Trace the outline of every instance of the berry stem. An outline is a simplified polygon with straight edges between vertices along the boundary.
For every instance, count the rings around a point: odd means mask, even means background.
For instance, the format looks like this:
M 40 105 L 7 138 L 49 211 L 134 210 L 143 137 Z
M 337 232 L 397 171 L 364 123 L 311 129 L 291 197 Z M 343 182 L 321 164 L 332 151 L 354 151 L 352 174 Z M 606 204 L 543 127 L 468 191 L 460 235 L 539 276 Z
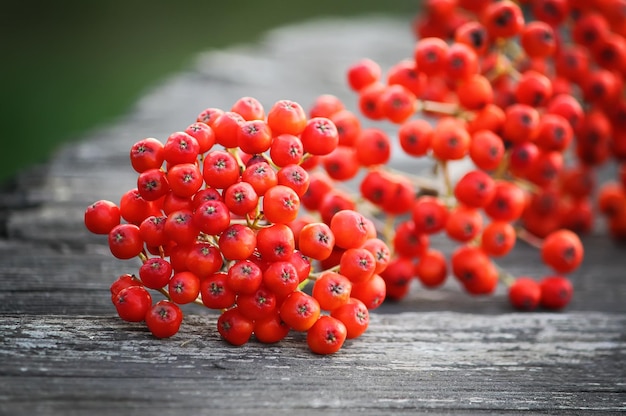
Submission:
M 517 227 L 516 231 L 518 238 L 530 245 L 538 249 L 541 249 L 544 240 L 532 234 L 522 227 Z

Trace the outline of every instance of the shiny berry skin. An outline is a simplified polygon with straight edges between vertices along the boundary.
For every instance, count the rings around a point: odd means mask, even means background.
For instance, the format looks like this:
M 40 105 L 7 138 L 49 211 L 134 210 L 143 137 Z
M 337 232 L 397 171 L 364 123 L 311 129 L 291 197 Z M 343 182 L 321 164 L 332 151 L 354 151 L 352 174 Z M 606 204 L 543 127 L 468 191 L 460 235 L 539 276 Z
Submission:
M 541 247 L 541 255 L 542 259 L 546 264 L 554 269 L 558 273 L 567 273 L 572 271 L 579 267 L 583 259 L 584 251 L 582 243 L 578 235 L 571 231 L 563 229 L 555 231 L 549 234 L 544 240 Z
M 566 277 L 559 275 L 555 275 L 551 276 L 545 276 L 540 282 L 541 294 L 540 305 L 548 309 L 562 309 L 570 302 L 573 295 L 573 287 L 570 281 Z
M 322 355 L 332 354 L 337 352 L 343 345 L 347 336 L 347 330 L 345 325 L 340 320 L 328 315 L 323 315 L 315 323 L 307 332 L 307 343 L 312 352 Z
M 539 304 L 541 297 L 541 289 L 539 283 L 530 277 L 518 277 L 509 288 L 508 295 L 509 300 L 514 308 L 527 311 L 534 310 Z
M 341 321 L 345 325 L 347 332 L 346 338 L 351 339 L 356 338 L 363 334 L 367 329 L 369 325 L 369 312 L 366 306 L 359 300 L 354 298 L 350 298 L 347 303 L 331 311 L 331 316 Z
M 143 321 L 148 311 L 152 304 L 152 298 L 149 292 L 142 286 L 129 286 L 118 292 L 113 299 L 113 303 L 120 318 L 125 321 L 132 322 L 139 322 Z
M 294 291 L 283 301 L 280 307 L 280 318 L 295 331 L 306 331 L 311 328 L 320 316 L 321 310 L 319 303 L 313 296 L 301 291 Z
M 349 67 L 347 73 L 347 78 L 350 88 L 355 91 L 359 91 L 377 81 L 380 79 L 382 71 L 378 63 L 368 58 L 364 58 L 356 62 Z
M 84 213 L 84 223 L 87 229 L 92 233 L 106 235 L 116 226 L 120 224 L 121 216 L 119 207 L 113 202 L 106 200 L 99 200 L 87 207 Z
M 167 260 L 159 257 L 154 257 L 147 260 L 139 269 L 139 276 L 143 284 L 147 287 L 153 289 L 160 289 L 167 285 L 172 274 L 172 266 Z
M 143 241 L 141 238 L 139 231 L 139 227 L 133 224 L 122 223 L 116 226 L 108 233 L 108 242 L 111 253 L 118 259 L 130 259 L 139 255 L 143 249 Z
M 146 138 L 137 142 L 131 147 L 130 154 L 130 158 L 131 164 L 134 170 L 139 173 L 149 169 L 157 169 L 161 167 L 165 159 L 164 150 L 164 145 L 158 140 L 154 138 Z
M 172 302 L 165 300 L 161 300 L 152 306 L 147 313 L 145 317 L 146 324 L 152 335 L 158 338 L 168 338 L 173 336 L 179 331 L 183 318 L 183 313 L 179 307 Z
M 253 321 L 243 316 L 238 307 L 229 309 L 222 313 L 218 319 L 217 324 L 218 331 L 224 340 L 235 346 L 241 346 L 248 342 L 248 341 L 252 335 L 254 327 Z

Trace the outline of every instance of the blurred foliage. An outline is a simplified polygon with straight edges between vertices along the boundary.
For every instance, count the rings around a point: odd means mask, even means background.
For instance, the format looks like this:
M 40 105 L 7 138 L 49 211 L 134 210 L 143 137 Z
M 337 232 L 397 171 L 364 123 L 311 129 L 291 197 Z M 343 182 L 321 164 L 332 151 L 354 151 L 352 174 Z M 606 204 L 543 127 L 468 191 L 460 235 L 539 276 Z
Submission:
M 140 0 L 69 0 L 51 1 L 5 0 L 0 13 L 0 51 L 3 63 L 0 67 L 0 83 L 3 100 L 0 157 L 0 183 L 28 165 L 44 161 L 61 142 L 76 139 L 87 130 L 122 115 L 145 90 L 166 76 L 188 66 L 193 56 L 200 51 L 243 42 L 251 42 L 272 27 L 322 16 L 354 16 L 373 13 L 398 14 L 416 13 L 419 1 L 413 0 L 399 0 L 388 2 L 377 0 L 266 0 L 262 1 Z

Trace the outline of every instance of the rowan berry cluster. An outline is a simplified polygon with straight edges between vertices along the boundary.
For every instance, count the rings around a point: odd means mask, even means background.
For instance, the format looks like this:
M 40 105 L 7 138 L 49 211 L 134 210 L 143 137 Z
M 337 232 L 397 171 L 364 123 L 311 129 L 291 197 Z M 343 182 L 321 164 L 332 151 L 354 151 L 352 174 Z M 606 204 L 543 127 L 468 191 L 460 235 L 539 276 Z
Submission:
M 123 274 L 111 286 L 112 300 L 121 319 L 133 322 L 143 321 L 156 337 L 170 337 L 178 332 L 183 316 L 179 305 L 196 303 L 221 312 L 216 327 L 224 339 L 234 345 L 243 345 L 253 336 L 262 343 L 279 342 L 290 330 L 306 332 L 308 346 L 314 353 L 324 354 L 335 353 L 346 340 L 360 336 L 368 327 L 370 310 L 380 305 L 385 297 L 385 287 L 379 275 L 389 261 L 389 249 L 378 237 L 373 222 L 353 209 L 335 210 L 333 204 L 324 209 L 324 221 L 302 221 L 299 211 L 310 183 L 309 171 L 321 157 L 333 153 L 340 137 L 334 124 L 325 117 L 309 117 L 299 103 L 287 100 L 277 101 L 267 113 L 259 101 L 251 97 L 242 97 L 227 111 L 216 108 L 207 108 L 185 130 L 172 133 L 164 143 L 154 138 L 145 138 L 134 144 L 130 151 L 131 165 L 138 174 L 136 187 L 123 194 L 118 204 L 102 199 L 86 208 L 84 219 L 86 227 L 93 233 L 108 235 L 110 252 L 119 259 L 141 258 L 142 263 L 137 274 Z M 338 247 L 345 251 L 338 266 L 323 271 L 315 267 L 313 262 L 326 260 Z M 154 304 L 149 289 L 160 292 L 166 298 Z
M 254 97 L 241 97 L 230 109 L 206 108 L 185 130 L 172 133 L 164 143 L 152 137 L 139 140 L 130 150 L 130 163 L 138 175 L 136 187 L 123 194 L 118 204 L 100 199 L 85 210 L 84 222 L 90 232 L 107 235 L 111 254 L 120 259 L 141 258 L 139 273 L 122 275 L 111 286 L 112 300 L 122 320 L 144 322 L 156 338 L 176 335 L 183 319 L 179 305 L 193 303 L 220 311 L 216 330 L 231 344 L 242 345 L 253 337 L 263 343 L 279 342 L 291 331 L 306 332 L 307 344 L 314 353 L 327 354 L 338 351 L 346 339 L 359 337 L 368 327 L 369 313 L 387 299 L 402 300 L 415 280 L 430 289 L 442 286 L 450 274 L 471 295 L 491 295 L 499 283 L 507 284 L 511 305 L 522 310 L 564 308 L 574 291 L 567 275 L 581 265 L 584 251 L 579 234 L 591 231 L 596 206 L 608 219 L 612 236 L 626 238 L 626 134 L 626 101 L 621 94 L 626 62 L 625 15 L 611 11 L 615 1 L 536 0 L 516 3 L 510 1 L 427 0 L 413 27 L 417 38 L 413 54 L 384 71 L 377 62 L 364 58 L 347 68 L 347 82 L 357 96 L 355 113 L 333 94 L 320 95 L 306 112 L 299 103 L 284 99 L 273 104 L 268 112 Z M 539 247 L 540 258 L 554 272 L 541 278 L 511 275 L 497 266 L 497 259 L 510 253 L 519 238 Z M 427 178 L 392 169 L 389 164 L 394 147 L 413 157 L 432 161 L 436 174 Z M 619 180 L 597 187 L 596 169 L 614 161 L 622 164 Z M 430 243 L 438 233 L 457 243 L 449 256 Z M 467 160 L 471 166 L 459 179 L 450 176 L 450 163 Z M 365 127 L 362 119 L 390 122 L 398 136 L 392 138 L 387 128 Z M 150 290 L 165 298 L 154 303 Z

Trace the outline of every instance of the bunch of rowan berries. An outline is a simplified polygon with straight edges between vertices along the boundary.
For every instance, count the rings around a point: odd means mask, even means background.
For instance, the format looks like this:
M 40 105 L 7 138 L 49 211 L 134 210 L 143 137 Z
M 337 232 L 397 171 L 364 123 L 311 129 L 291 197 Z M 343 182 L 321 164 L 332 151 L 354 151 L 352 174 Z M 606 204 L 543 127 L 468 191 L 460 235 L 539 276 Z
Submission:
M 141 258 L 139 273 L 121 275 L 111 286 L 112 300 L 122 320 L 144 322 L 156 338 L 176 335 L 183 318 L 179 305 L 194 303 L 219 311 L 217 330 L 230 344 L 241 345 L 253 338 L 266 344 L 280 341 L 291 331 L 305 332 L 310 350 L 324 355 L 338 351 L 347 339 L 359 337 L 368 327 L 369 313 L 387 299 L 402 300 L 415 280 L 431 290 L 444 284 L 450 274 L 470 295 L 492 295 L 499 283 L 507 285 L 511 305 L 522 310 L 564 308 L 574 293 L 567 275 L 582 264 L 584 250 L 579 235 L 591 231 L 596 206 L 607 217 L 612 236 L 626 238 L 626 134 L 626 100 L 623 96 L 623 75 L 626 70 L 626 14 L 610 12 L 614 1 L 535 0 L 518 3 L 507 1 L 427 0 L 413 27 L 417 38 L 413 54 L 384 71 L 375 61 L 365 58 L 347 68 L 347 82 L 357 96 L 357 114 L 333 94 L 320 95 L 306 112 L 297 101 L 277 100 L 268 111 L 254 97 L 241 97 L 229 109 L 207 108 L 183 131 L 174 132 L 163 142 L 151 137 L 140 140 L 130 150 L 130 163 L 138 175 L 136 187 L 123 194 L 118 204 L 100 199 L 85 210 L 84 222 L 90 232 L 107 235 L 111 254 L 120 259 Z M 544 277 L 514 276 L 497 266 L 497 259 L 510 253 L 519 238 L 538 247 L 542 261 L 554 272 Z M 389 167 L 393 148 L 433 162 L 437 174 L 427 178 Z M 619 179 L 596 188 L 596 169 L 611 161 L 621 164 Z M 457 244 L 449 255 L 429 243 L 435 233 L 444 235 Z M 363 127 L 362 117 L 395 125 L 397 137 L 379 127 Z M 471 166 L 459 179 L 450 176 L 450 162 L 467 161 Z M 151 290 L 165 298 L 154 303 Z

